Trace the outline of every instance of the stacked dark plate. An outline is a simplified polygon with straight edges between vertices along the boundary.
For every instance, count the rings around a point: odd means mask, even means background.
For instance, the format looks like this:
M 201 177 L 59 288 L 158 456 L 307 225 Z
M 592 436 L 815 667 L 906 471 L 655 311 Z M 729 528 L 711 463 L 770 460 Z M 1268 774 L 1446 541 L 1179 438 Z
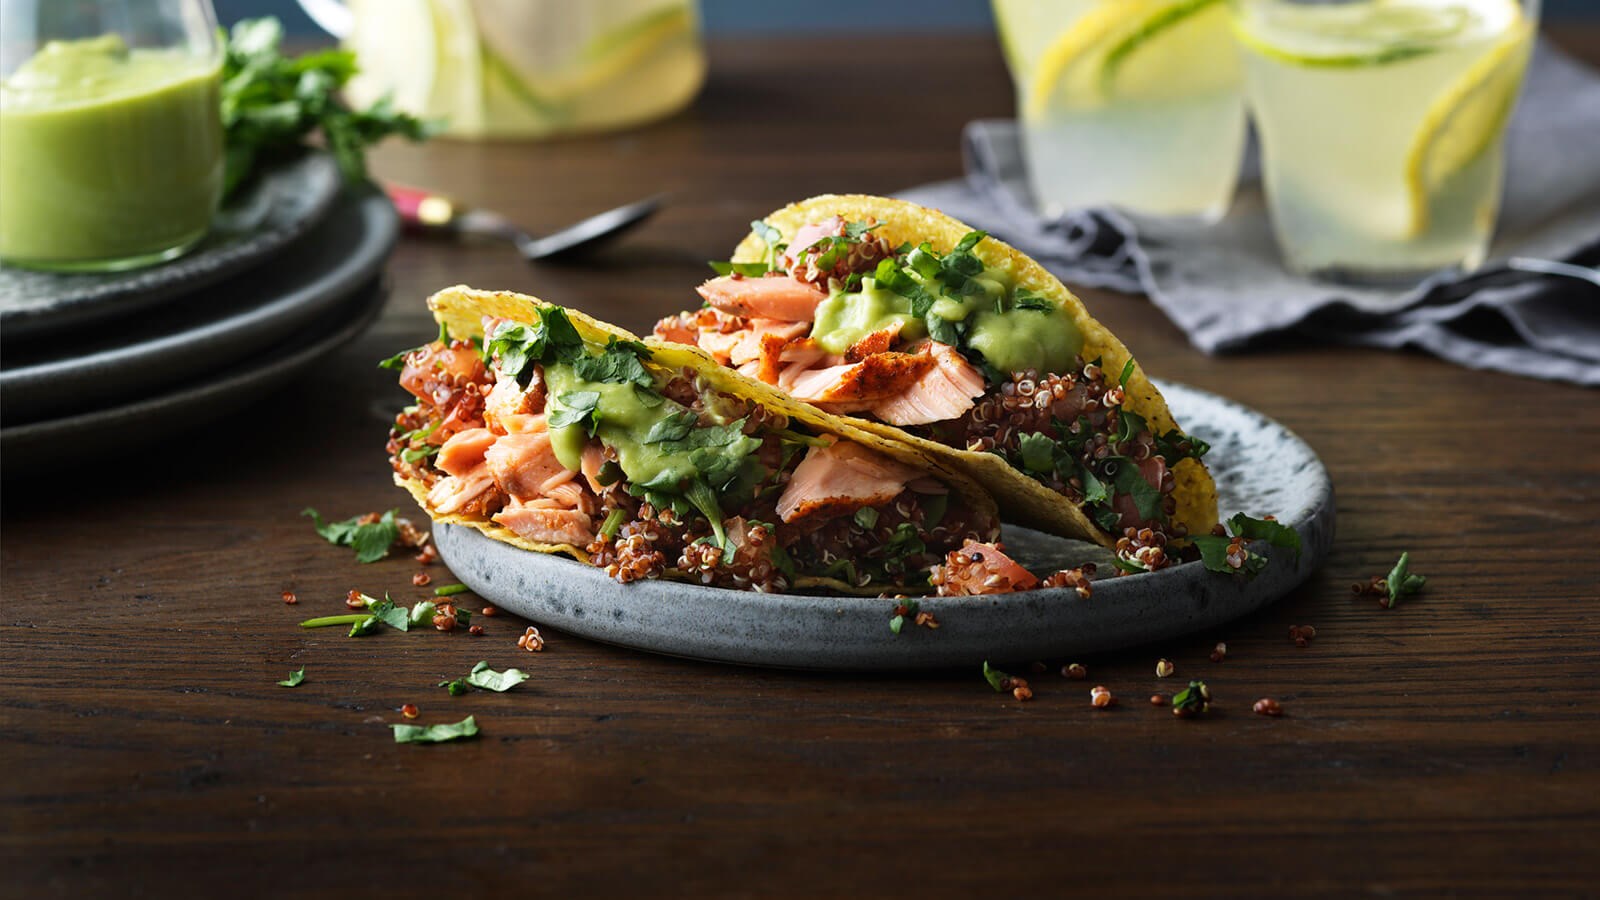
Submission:
M 381 273 L 400 229 L 392 203 L 379 190 L 347 188 L 330 157 L 310 152 L 264 171 L 220 212 L 211 236 L 197 249 L 174 262 L 147 269 L 115 274 L 49 274 L 0 266 L 0 457 L 8 468 L 127 449 L 131 445 L 235 409 L 270 390 L 358 335 L 376 319 L 387 293 Z

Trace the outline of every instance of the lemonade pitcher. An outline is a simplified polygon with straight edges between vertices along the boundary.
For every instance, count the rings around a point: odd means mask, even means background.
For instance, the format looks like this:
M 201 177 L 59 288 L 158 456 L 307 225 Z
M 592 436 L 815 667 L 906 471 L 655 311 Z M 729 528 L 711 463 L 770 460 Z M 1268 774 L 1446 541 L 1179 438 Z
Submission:
M 1275 232 L 1287 265 L 1295 271 L 1342 281 L 1382 283 L 1411 282 L 1443 268 L 1476 268 L 1485 258 L 1500 203 L 1503 135 L 1519 91 L 1534 34 L 1537 0 L 1361 0 L 1313 3 L 1290 0 L 1234 0 L 1235 32 L 1245 56 L 1249 98 L 1263 150 L 1263 176 Z
M 1023 152 L 1031 188 L 1041 212 L 1054 215 L 1069 209 L 1113 205 L 1144 213 L 1214 220 L 1225 214 L 1235 188 L 1246 135 L 1239 60 L 1230 33 L 1226 0 L 993 0 L 1002 46 L 1015 83 Z
M 361 70 L 347 87 L 352 102 L 367 105 L 389 95 L 400 109 L 419 116 L 446 120 L 446 134 L 464 137 L 536 137 L 624 128 L 667 116 L 687 106 L 702 85 L 707 67 L 694 0 L 299 0 L 306 13 L 356 53 Z

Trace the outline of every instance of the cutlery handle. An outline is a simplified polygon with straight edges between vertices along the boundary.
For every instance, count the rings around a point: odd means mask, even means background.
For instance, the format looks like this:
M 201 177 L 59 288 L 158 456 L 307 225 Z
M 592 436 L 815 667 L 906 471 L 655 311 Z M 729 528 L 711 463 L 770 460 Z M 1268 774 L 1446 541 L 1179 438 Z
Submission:
M 457 218 L 461 211 L 455 203 L 447 197 L 422 189 L 390 184 L 385 186 L 385 191 L 395 206 L 406 226 L 428 232 L 454 231 Z

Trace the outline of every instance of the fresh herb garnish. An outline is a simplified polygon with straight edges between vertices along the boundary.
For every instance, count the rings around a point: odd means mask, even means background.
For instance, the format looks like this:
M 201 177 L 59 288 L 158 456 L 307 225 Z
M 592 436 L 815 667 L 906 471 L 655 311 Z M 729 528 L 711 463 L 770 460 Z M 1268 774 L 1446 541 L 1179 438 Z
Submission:
M 1021 461 L 1024 469 L 1034 474 L 1047 475 L 1057 468 L 1056 455 L 1057 445 L 1048 435 L 1039 432 L 1020 434 L 1018 445 Z
M 751 222 L 750 226 L 753 233 L 766 244 L 773 255 L 781 254 L 787 246 L 780 231 L 763 220 L 758 219 Z
M 1162 497 L 1159 489 L 1150 485 L 1142 473 L 1134 460 L 1125 457 L 1119 459 L 1117 469 L 1112 479 L 1118 493 L 1129 495 L 1133 499 L 1139 518 L 1145 521 L 1157 520 L 1163 516 Z
M 471 670 L 466 678 L 467 683 L 478 688 L 495 692 L 504 692 L 527 680 L 530 676 L 517 668 L 510 668 L 502 672 L 498 672 L 490 668 L 486 661 L 479 661 Z
M 479 730 L 473 716 L 469 716 L 457 723 L 421 726 L 406 724 L 392 724 L 395 743 L 438 743 L 472 738 L 478 736 Z
M 469 684 L 463 679 L 441 680 L 437 686 L 445 688 L 451 696 L 460 696 L 469 692 Z
M 1208 571 L 1226 574 L 1253 576 L 1266 568 L 1268 559 L 1245 546 L 1243 541 L 1264 540 L 1271 545 L 1292 550 L 1297 563 L 1301 548 L 1300 537 L 1294 529 L 1269 519 L 1257 519 L 1238 512 L 1225 523 L 1231 536 L 1199 535 L 1190 538 L 1200 552 L 1203 564 Z M 1238 566 L 1232 565 L 1229 558 L 1235 539 L 1240 539 L 1241 560 Z
M 560 394 L 557 399 L 558 407 L 550 413 L 547 422 L 549 429 L 554 429 L 576 425 L 583 425 L 591 437 L 597 429 L 599 416 L 597 410 L 601 395 L 596 391 L 571 391 Z
M 299 623 L 299 627 L 306 628 L 314 628 L 349 625 L 359 623 L 371 618 L 370 614 L 364 613 L 355 613 L 312 618 Z
M 1026 288 L 1017 288 L 1012 297 L 1012 308 L 1018 310 L 1027 310 L 1045 312 L 1054 312 L 1056 308 L 1048 299 Z
M 896 612 L 890 620 L 889 625 L 891 632 L 896 635 L 900 635 L 908 616 L 914 620 L 920 608 L 918 600 L 908 598 L 897 602 Z
M 1403 552 L 1385 580 L 1387 595 L 1378 602 L 1385 608 L 1393 608 L 1406 596 L 1419 593 L 1426 583 L 1426 577 L 1411 573 L 1409 569 L 1409 552 Z
M 1179 692 L 1172 697 L 1171 704 L 1174 714 L 1184 718 L 1208 712 L 1211 700 L 1211 695 L 1207 686 L 1203 681 L 1192 680 L 1184 690 Z
M 876 527 L 879 517 L 879 512 L 875 508 L 869 507 L 862 507 L 855 512 L 853 516 L 854 523 L 863 529 L 869 531 Z
M 599 530 L 599 534 L 607 538 L 614 538 L 627 517 L 627 513 L 621 506 L 611 509 Z
M 773 270 L 766 262 L 744 263 L 725 261 L 709 261 L 708 265 L 718 274 L 724 276 L 735 274 L 747 277 L 761 277 Z
M 654 422 L 643 439 L 643 443 L 652 444 L 670 441 L 676 442 L 684 440 L 698 423 L 697 413 L 687 409 L 671 411 L 664 417 Z
M 433 601 L 423 600 L 413 605 L 409 614 L 408 619 L 411 626 L 416 627 L 431 623 L 432 619 L 437 612 L 437 605 Z
M 284 30 L 275 18 L 263 18 L 238 21 L 226 39 L 221 86 L 222 119 L 225 131 L 225 196 L 246 181 L 261 158 L 300 146 L 306 137 L 319 130 L 348 182 L 359 182 L 366 178 L 365 149 L 394 134 L 418 142 L 439 131 L 443 123 L 423 121 L 396 109 L 387 97 L 364 110 L 352 110 L 338 98 L 338 91 L 357 71 L 356 57 L 350 50 L 328 49 L 290 58 L 279 52 Z
M 305 676 L 305 668 L 301 667 L 298 671 L 291 673 L 287 678 L 277 682 L 278 685 L 293 688 L 303 683 Z
M 355 550 L 357 561 L 361 563 L 372 563 L 387 556 L 390 547 L 399 538 L 399 529 L 395 519 L 397 510 L 388 510 L 376 521 L 363 523 L 360 516 L 336 522 L 324 523 L 318 511 L 308 507 L 301 514 L 312 518 L 317 533 L 332 544 L 343 546 L 350 546 Z
M 1186 458 L 1201 459 L 1210 449 L 1210 445 L 1203 440 L 1175 429 L 1154 437 L 1155 452 L 1164 458 L 1171 467 Z
M 714 533 L 716 544 L 726 552 L 731 551 L 723 522 L 723 515 L 714 490 L 703 480 L 696 478 L 691 480 L 683 491 L 683 495 L 700 513 L 706 517 Z
M 1011 676 L 999 670 L 992 668 L 988 661 L 984 661 L 982 671 L 985 679 L 995 692 L 1002 692 L 1006 690 L 1005 684 L 1011 680 Z
M 598 356 L 581 355 L 573 363 L 574 371 L 579 377 L 588 381 L 625 384 L 632 383 L 647 389 L 654 387 L 654 379 L 644 367 L 641 360 L 650 358 L 652 352 L 641 342 L 629 340 L 619 340 L 613 336 Z
M 487 357 L 497 360 L 501 372 L 516 379 L 525 386 L 530 382 L 530 365 L 555 360 L 574 362 L 585 356 L 583 340 L 564 311 L 558 307 L 539 308 L 537 322 L 530 325 L 516 322 L 502 323 L 484 344 Z
M 1126 362 L 1119 378 L 1119 387 L 1125 388 L 1128 381 L 1134 371 L 1135 367 L 1134 360 L 1130 357 Z

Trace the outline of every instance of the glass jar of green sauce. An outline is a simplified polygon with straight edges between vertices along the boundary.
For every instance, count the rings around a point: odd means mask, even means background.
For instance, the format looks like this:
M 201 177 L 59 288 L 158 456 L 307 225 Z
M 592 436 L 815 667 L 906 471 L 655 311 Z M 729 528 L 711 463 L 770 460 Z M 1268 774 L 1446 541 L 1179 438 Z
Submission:
M 154 264 L 179 256 L 204 238 L 220 200 L 224 165 L 220 101 L 221 49 L 209 0 L 107 0 L 66 3 L 55 0 L 5 0 L 0 5 L 0 219 L 0 262 L 21 267 L 74 271 L 119 270 Z

